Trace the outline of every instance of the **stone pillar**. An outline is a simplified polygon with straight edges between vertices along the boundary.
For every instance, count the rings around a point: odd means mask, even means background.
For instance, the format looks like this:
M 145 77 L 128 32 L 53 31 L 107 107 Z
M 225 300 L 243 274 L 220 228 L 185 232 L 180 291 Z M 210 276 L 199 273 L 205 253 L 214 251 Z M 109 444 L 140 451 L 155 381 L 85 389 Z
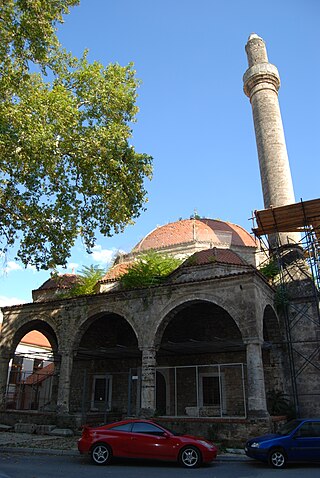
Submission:
M 155 347 L 143 347 L 142 350 L 142 359 L 141 382 L 141 409 L 140 414 L 147 416 L 152 416 L 155 411 L 155 381 L 156 373 L 155 375 L 156 359 L 156 351 Z
M 10 358 L 10 356 L 8 355 L 1 354 L 0 359 L 0 409 L 1 411 L 5 410 L 6 400 L 6 393 L 7 387 L 8 373 Z
M 264 418 L 269 416 L 267 409 L 264 375 L 261 345 L 259 338 L 250 338 L 243 340 L 246 346 L 247 366 L 247 391 L 248 413 L 248 417 Z
M 71 381 L 71 377 L 73 362 L 73 355 L 71 352 L 67 352 L 63 351 L 65 352 L 61 352 L 61 356 L 59 376 L 58 392 L 57 403 L 57 414 L 65 414 L 69 413 L 70 386 Z
M 262 38 L 255 34 L 251 34 L 245 47 L 249 66 L 243 77 L 245 94 L 249 97 L 251 101 L 259 162 L 264 202 L 264 208 L 276 207 L 294 203 L 295 199 L 287 151 L 283 127 L 278 98 L 278 92 L 280 85 L 280 78 L 277 68 L 268 61 L 266 47 Z M 289 233 L 280 233 L 279 237 L 282 244 L 300 242 L 300 233 Z M 274 235 L 269 238 L 272 246 L 276 246 L 276 239 Z

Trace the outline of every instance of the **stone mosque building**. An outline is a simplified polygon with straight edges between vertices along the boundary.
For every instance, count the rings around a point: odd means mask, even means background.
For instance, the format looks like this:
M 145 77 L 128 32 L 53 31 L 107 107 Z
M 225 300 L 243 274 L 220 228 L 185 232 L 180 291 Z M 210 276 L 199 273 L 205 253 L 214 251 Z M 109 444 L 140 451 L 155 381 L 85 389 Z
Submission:
M 4 308 L 0 347 L 0 423 L 27 421 L 33 423 L 53 423 L 62 426 L 78 427 L 84 423 L 97 423 L 127 416 L 156 416 L 158 420 L 183 431 L 210 434 L 228 441 L 241 443 L 250 434 L 272 429 L 274 422 L 270 398 L 287 394 L 297 415 L 320 415 L 319 308 L 318 295 L 301 244 L 300 224 L 293 229 L 289 223 L 281 227 L 272 227 L 272 221 L 267 224 L 262 213 L 257 219 L 261 237 L 267 225 L 267 246 L 240 226 L 219 220 L 199 218 L 185 219 L 156 228 L 138 243 L 130 253 L 118 257 L 113 266 L 97 285 L 95 294 L 67 299 L 59 297 L 60 288 L 68 288 L 76 278 L 66 274 L 57 283 L 53 277 L 33 292 L 33 303 Z M 244 76 L 244 90 L 252 105 L 265 208 L 274 220 L 279 211 L 286 218 L 299 207 L 295 201 L 278 100 L 280 81 L 277 68 L 269 63 L 264 42 L 258 35 L 251 34 L 246 45 L 249 67 Z M 50 387 L 46 386 L 47 396 L 36 394 L 26 408 L 18 407 L 14 396 L 9 400 L 7 392 L 8 364 L 22 338 L 33 329 L 41 332 L 51 344 L 54 366 L 50 371 Z M 151 250 L 183 259 L 181 265 L 158 286 L 123 290 L 119 285 L 119 278 L 141 254 Z M 280 261 L 281 281 L 273 284 L 259 269 L 267 254 Z M 319 199 L 305 204 L 308 219 L 310 207 L 313 212 L 307 226 L 320 227 Z M 279 306 L 279 284 L 291 293 L 284 307 Z M 33 379 L 33 390 L 40 389 L 45 380 Z M 28 385 L 20 379 L 19 394 Z

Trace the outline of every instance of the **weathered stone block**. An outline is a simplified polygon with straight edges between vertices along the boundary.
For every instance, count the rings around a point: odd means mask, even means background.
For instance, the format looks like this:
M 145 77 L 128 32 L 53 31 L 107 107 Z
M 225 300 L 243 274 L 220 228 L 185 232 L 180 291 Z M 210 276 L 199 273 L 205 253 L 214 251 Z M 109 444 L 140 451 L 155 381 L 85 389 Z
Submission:
M 14 429 L 16 433 L 35 433 L 38 426 L 37 424 L 31 423 L 17 423 L 14 425 Z
M 55 436 L 59 436 L 64 437 L 73 436 L 74 433 L 73 432 L 71 429 L 65 429 L 55 428 L 48 434 Z

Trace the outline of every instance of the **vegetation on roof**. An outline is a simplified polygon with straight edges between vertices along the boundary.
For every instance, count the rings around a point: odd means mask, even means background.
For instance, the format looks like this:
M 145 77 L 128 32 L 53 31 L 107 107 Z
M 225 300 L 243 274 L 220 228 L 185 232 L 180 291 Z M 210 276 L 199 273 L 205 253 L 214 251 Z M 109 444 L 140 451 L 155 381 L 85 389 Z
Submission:
M 175 270 L 182 262 L 182 260 L 170 256 L 157 253 L 153 251 L 149 251 L 141 256 L 140 259 L 133 263 L 126 273 L 123 274 L 120 278 L 120 283 L 123 288 L 130 288 L 147 287 L 157 285 L 163 282 L 167 276 Z
M 91 265 L 89 266 L 83 266 L 79 274 L 78 275 L 78 279 L 76 283 L 72 285 L 70 289 L 61 292 L 61 297 L 66 298 L 74 297 L 82 295 L 87 295 L 91 294 L 95 292 L 95 286 L 105 273 L 105 270 L 99 267 L 100 266 Z
M 273 280 L 279 273 L 279 266 L 277 262 L 273 260 L 269 260 L 268 262 L 263 264 L 259 269 L 259 273 L 260 272 L 267 278 Z

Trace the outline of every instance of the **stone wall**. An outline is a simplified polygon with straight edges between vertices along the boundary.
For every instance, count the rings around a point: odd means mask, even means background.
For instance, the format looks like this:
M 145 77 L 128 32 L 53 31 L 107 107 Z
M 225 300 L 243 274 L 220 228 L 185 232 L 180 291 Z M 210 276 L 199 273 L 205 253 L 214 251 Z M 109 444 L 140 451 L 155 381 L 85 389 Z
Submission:
M 270 419 L 257 419 L 253 420 L 237 419 L 221 419 L 199 418 L 181 418 L 177 419 L 171 418 L 156 418 L 155 421 L 164 426 L 181 433 L 204 437 L 220 444 L 224 447 L 228 447 L 243 448 L 247 439 L 256 436 L 271 433 L 274 429 L 274 422 Z

